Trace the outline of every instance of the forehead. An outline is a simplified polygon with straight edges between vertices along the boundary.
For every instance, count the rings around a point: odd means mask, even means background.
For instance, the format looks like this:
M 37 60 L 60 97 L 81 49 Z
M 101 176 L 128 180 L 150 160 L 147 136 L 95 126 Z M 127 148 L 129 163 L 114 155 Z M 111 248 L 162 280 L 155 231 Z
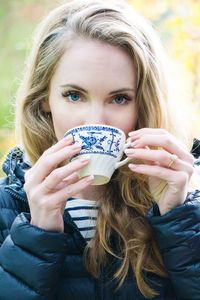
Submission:
M 107 80 L 112 80 L 113 78 L 117 78 L 122 81 L 127 80 L 131 82 L 135 81 L 135 70 L 133 62 L 133 59 L 125 50 L 118 46 L 111 45 L 107 43 L 101 41 L 88 39 L 77 38 L 71 45 L 70 47 L 66 49 L 59 62 L 55 72 L 53 76 L 52 81 L 58 80 L 63 82 L 74 79 L 84 81 L 84 78 L 89 80 L 96 79 L 102 80 L 103 78 Z

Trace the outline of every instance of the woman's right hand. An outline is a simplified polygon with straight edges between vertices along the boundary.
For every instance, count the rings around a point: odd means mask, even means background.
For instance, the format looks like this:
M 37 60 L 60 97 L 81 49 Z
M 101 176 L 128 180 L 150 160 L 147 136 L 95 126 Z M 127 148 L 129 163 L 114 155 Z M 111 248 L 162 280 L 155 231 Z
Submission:
M 25 180 L 24 189 L 27 195 L 31 214 L 31 224 L 48 231 L 64 232 L 63 214 L 67 198 L 68 198 L 80 192 L 92 183 L 93 177 L 91 176 L 79 179 L 76 172 L 88 164 L 89 159 L 82 160 L 81 158 L 68 163 L 65 166 L 57 167 L 74 155 L 80 152 L 81 146 L 76 144 L 72 144 L 72 139 L 68 139 L 64 138 L 48 149 L 43 154 L 32 168 L 27 171 L 25 175 Z

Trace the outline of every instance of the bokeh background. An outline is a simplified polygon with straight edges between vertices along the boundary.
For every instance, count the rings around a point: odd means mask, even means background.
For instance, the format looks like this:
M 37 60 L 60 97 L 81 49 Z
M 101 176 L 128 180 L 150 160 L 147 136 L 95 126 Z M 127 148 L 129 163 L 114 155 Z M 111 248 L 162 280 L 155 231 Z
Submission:
M 192 118 L 192 123 L 194 135 L 200 139 L 200 0 L 128 0 L 138 11 L 151 21 L 153 25 L 158 32 L 172 64 L 173 76 L 175 79 L 175 85 L 183 95 L 183 99 L 187 99 L 194 111 Z M 53 8 L 67 1 L 43 0 L 0 0 L 0 166 L 9 149 L 16 144 L 14 133 L 14 111 L 15 93 L 22 77 L 24 67 L 25 59 L 29 52 L 32 42 L 32 34 L 37 24 L 48 11 Z

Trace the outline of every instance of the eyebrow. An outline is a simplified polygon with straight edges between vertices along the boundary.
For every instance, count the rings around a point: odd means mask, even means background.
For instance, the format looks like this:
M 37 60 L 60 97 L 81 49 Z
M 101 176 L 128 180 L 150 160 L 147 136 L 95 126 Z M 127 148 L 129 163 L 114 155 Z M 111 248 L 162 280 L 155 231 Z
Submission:
M 135 89 L 133 88 L 120 88 L 122 89 L 118 89 L 110 92 L 109 95 L 112 95 L 118 93 L 132 91 L 130 92 L 135 92 Z M 65 85 L 61 85 L 60 87 L 69 88 L 73 88 L 81 91 L 85 93 L 87 93 L 87 91 L 81 87 L 77 86 L 79 85 L 71 84 L 63 84 Z

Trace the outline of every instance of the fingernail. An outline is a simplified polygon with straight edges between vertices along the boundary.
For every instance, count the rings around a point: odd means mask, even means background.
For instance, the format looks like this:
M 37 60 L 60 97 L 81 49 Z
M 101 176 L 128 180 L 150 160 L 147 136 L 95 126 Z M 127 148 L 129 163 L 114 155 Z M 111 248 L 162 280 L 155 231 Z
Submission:
M 65 136 L 62 140 L 64 141 L 64 145 L 67 145 L 68 146 L 72 144 L 73 140 L 73 138 L 68 136 L 68 137 L 65 138 Z
M 129 132 L 128 135 L 129 136 L 135 135 L 134 134 L 134 130 L 133 132 Z
M 136 141 L 132 142 L 131 145 L 132 147 L 137 146 L 138 142 Z
M 131 142 L 127 143 L 125 143 L 123 148 L 125 152 L 125 148 L 126 150 L 131 144 Z
M 91 176 L 86 177 L 86 181 L 89 182 L 94 180 L 94 175 L 89 175 Z
M 82 147 L 82 141 L 78 141 L 77 143 L 76 141 L 74 145 L 77 145 L 78 147 Z
M 71 136 L 64 136 L 64 139 L 68 141 L 73 140 L 73 137 Z
M 126 144 L 130 144 L 131 142 L 131 138 L 129 137 L 128 139 L 127 137 Z
M 132 149 L 128 148 L 130 149 L 125 149 L 124 153 L 125 152 L 127 154 L 133 154 L 134 153 L 134 149 Z
M 77 143 L 76 143 L 72 145 L 73 149 L 76 149 L 81 148 L 81 145 Z
M 137 167 L 138 166 L 134 164 L 130 164 L 127 166 L 131 169 L 136 169 Z
M 85 162 L 90 160 L 90 156 L 88 155 L 83 157 L 82 156 L 79 160 L 82 162 Z

